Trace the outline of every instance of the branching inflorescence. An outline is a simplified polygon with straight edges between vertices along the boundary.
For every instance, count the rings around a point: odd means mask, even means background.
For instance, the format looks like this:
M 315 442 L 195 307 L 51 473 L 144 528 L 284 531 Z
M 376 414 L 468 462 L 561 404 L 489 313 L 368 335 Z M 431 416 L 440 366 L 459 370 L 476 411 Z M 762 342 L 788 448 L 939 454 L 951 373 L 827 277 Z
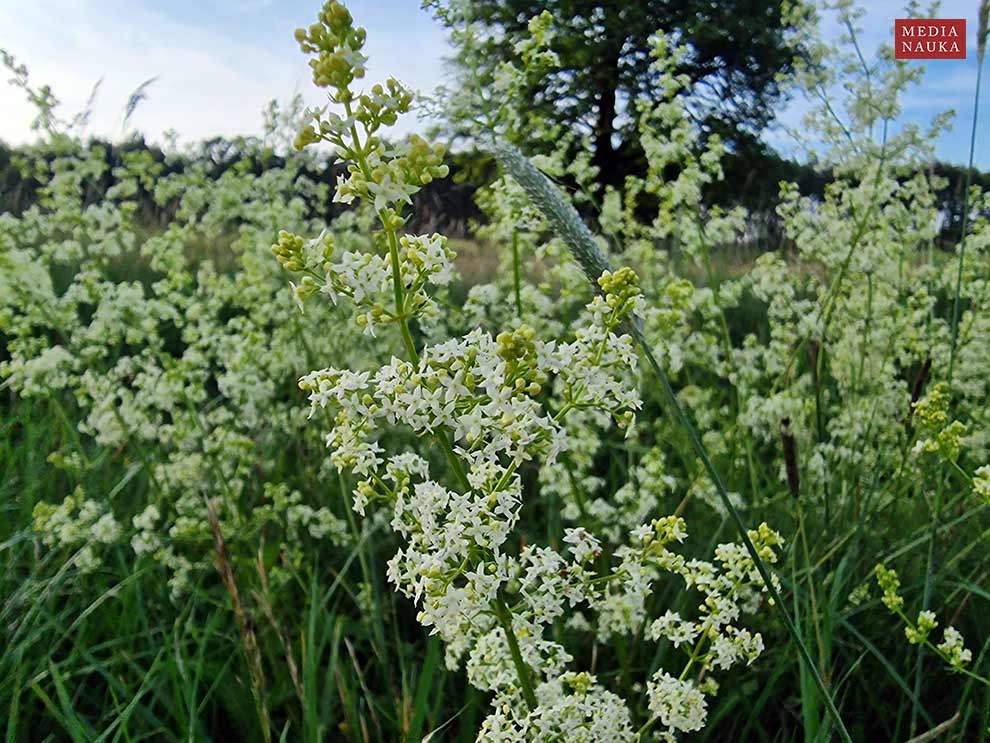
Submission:
M 364 74 L 364 34 L 341 4 L 331 0 L 321 12 L 318 23 L 296 34 L 303 51 L 312 54 L 313 80 L 344 113 L 318 109 L 295 143 L 299 148 L 322 140 L 333 144 L 349 175 L 338 178 L 336 200 L 370 203 L 381 221 L 377 253 L 335 252 L 325 235 L 309 240 L 283 232 L 273 250 L 287 270 L 303 275 L 294 290 L 301 303 L 316 293 L 348 297 L 357 309 L 356 320 L 369 334 L 382 325 L 397 325 L 405 353 L 372 372 L 327 368 L 303 376 L 299 386 L 309 394 L 312 414 L 329 410 L 333 426 L 325 437 L 333 464 L 356 475 L 353 508 L 364 516 L 368 507 L 384 506 L 404 544 L 388 563 L 388 577 L 396 589 L 420 606 L 418 621 L 445 640 L 449 668 L 465 663 L 471 683 L 494 694 L 491 712 L 478 737 L 485 740 L 545 740 L 564 733 L 576 740 L 634 740 L 656 726 L 669 738 L 704 726 L 708 695 L 717 688 L 707 672 L 753 661 L 762 651 L 761 636 L 739 626 L 741 618 L 758 610 L 765 586 L 751 559 L 739 545 L 720 544 L 713 562 L 686 559 L 671 549 L 686 537 L 684 520 L 669 515 L 632 529 L 627 542 L 606 559 L 599 538 L 582 526 L 566 529 L 561 550 L 519 542 L 518 527 L 524 499 L 521 470 L 530 460 L 549 465 L 570 447 L 566 422 L 570 414 L 600 410 L 629 433 L 642 401 L 632 385 L 637 361 L 632 338 L 620 328 L 643 304 L 636 275 L 629 267 L 600 274 L 600 293 L 586 307 L 586 322 L 568 339 L 543 339 L 522 323 L 493 335 L 481 330 L 420 347 L 413 331 L 438 310 L 431 292 L 453 278 L 453 254 L 442 235 L 400 235 L 409 198 L 423 183 L 446 174 L 441 151 L 416 137 L 401 145 L 386 144 L 380 131 L 409 109 L 412 96 L 394 79 L 361 95 L 350 86 Z M 651 636 L 683 647 L 688 659 L 676 676 L 660 669 L 647 681 L 647 722 L 637 733 L 627 703 L 589 673 L 569 671 L 574 659 L 564 646 L 550 638 L 549 628 L 582 605 L 595 614 L 607 634 L 618 636 L 648 629 Z M 702 598 L 696 619 L 669 612 L 651 623 L 645 600 L 663 574 L 676 575 Z M 417 452 L 389 452 L 379 442 L 382 429 L 399 425 L 438 445 L 446 457 L 446 478 Z M 781 537 L 764 525 L 749 535 L 770 563 Z

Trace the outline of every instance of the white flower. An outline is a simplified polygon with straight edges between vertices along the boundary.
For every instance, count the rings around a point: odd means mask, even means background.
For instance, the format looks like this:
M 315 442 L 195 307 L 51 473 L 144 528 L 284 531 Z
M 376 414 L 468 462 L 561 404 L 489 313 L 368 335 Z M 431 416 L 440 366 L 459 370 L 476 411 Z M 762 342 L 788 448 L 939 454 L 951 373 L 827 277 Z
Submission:
M 580 564 L 597 558 L 601 551 L 601 546 L 597 539 L 583 528 L 566 528 L 563 541 L 571 545 L 571 551 L 576 562 Z
M 990 502 L 990 465 L 983 465 L 975 470 L 973 481 L 973 485 L 974 493 L 985 502 Z
M 953 626 L 949 626 L 944 629 L 943 640 L 937 647 L 947 658 L 950 666 L 957 669 L 961 668 L 968 664 L 972 661 L 972 651 L 964 647 L 964 640 L 961 634 Z
M 96 541 L 107 544 L 113 543 L 120 535 L 121 529 L 111 513 L 106 513 L 95 522 L 91 528 L 91 532 L 92 538 Z
M 650 628 L 650 636 L 654 639 L 667 638 L 676 648 L 683 644 L 690 644 L 694 642 L 700 631 L 696 624 L 682 619 L 679 614 L 668 610 L 663 616 L 653 622 Z
M 647 689 L 650 711 L 659 718 L 661 724 L 673 731 L 690 732 L 699 730 L 704 726 L 707 715 L 707 701 L 701 691 L 690 681 L 681 681 L 662 671 L 658 671 L 648 683 Z

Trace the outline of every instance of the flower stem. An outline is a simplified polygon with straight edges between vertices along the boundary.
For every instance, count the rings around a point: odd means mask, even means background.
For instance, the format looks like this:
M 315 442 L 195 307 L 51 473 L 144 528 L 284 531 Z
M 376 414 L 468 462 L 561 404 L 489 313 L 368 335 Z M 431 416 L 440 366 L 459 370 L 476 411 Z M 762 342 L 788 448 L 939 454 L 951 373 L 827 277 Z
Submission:
M 395 229 L 389 226 L 388 216 L 384 210 L 378 210 L 378 217 L 384 229 L 388 246 L 392 277 L 395 312 L 403 344 L 410 361 L 418 366 L 420 358 L 409 325 L 405 309 L 405 294 L 401 274 L 401 269 L 398 250 L 398 237 Z M 469 491 L 470 485 L 463 467 L 457 457 L 445 428 L 440 428 L 435 433 L 436 438 L 454 475 L 460 486 Z M 361 147 L 356 127 L 351 127 L 354 146 L 353 152 L 355 161 L 367 179 L 371 181 L 371 172 Z M 350 107 L 346 111 L 350 116 Z
M 959 322 L 966 239 L 968 226 L 970 189 L 974 158 L 983 64 L 983 58 L 981 54 L 978 62 L 976 86 L 974 96 L 974 106 L 970 140 L 968 163 L 964 185 L 962 221 L 958 264 L 950 327 L 951 344 L 950 349 L 950 357 L 947 375 L 949 387 L 951 387 L 958 343 Z
M 494 603 L 495 615 L 505 633 L 511 656 L 518 676 L 523 697 L 530 711 L 536 710 L 538 704 L 532 682 L 532 671 L 522 657 L 517 638 L 512 625 L 512 615 L 505 601 L 503 592 L 500 588 Z
M 514 230 L 512 237 L 513 267 L 514 289 L 516 309 L 518 317 L 521 321 L 523 315 L 521 295 L 521 275 L 519 245 L 518 231 Z
M 706 446 L 681 405 L 666 373 L 655 357 L 642 329 L 642 321 L 635 317 L 630 324 L 633 337 L 641 347 L 650 366 L 660 381 L 662 390 L 677 420 L 686 432 L 694 450 L 704 467 L 758 571 L 773 603 L 823 699 L 826 709 L 842 742 L 852 743 L 852 739 L 842 720 L 831 693 L 821 677 L 796 625 L 784 605 L 767 567 L 757 551 L 719 473 L 713 465 Z M 572 254 L 581 265 L 593 286 L 602 272 L 611 268 L 590 231 L 571 204 L 567 203 L 553 184 L 512 145 L 500 143 L 493 146 L 494 154 L 503 168 L 523 187 L 533 204 L 538 207 L 559 235 L 564 238 Z M 865 231 L 865 219 L 860 230 Z M 851 260 L 851 251 L 846 261 Z

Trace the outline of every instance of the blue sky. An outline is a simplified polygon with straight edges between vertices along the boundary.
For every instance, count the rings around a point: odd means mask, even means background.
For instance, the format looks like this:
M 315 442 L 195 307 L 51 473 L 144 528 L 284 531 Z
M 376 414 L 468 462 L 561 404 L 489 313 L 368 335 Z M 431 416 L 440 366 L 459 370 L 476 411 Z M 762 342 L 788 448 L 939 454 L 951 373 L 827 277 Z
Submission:
M 157 77 L 131 123 L 155 140 L 171 127 L 186 141 L 219 134 L 259 133 L 262 107 L 272 98 L 286 99 L 298 90 L 314 106 L 323 101 L 309 82 L 308 69 L 291 35 L 295 26 L 310 24 L 321 2 L 314 0 L 34 0 L 0 4 L 0 45 L 28 65 L 34 83 L 50 83 L 69 114 L 80 109 L 97 79 L 103 79 L 90 128 L 91 133 L 114 137 L 120 136 L 121 112 L 130 92 L 148 78 Z M 443 56 L 449 52 L 443 31 L 421 7 L 419 0 L 351 0 L 349 6 L 360 24 L 368 28 L 369 80 L 393 75 L 416 89 L 429 90 L 444 79 Z M 924 122 L 943 109 L 952 108 L 958 113 L 954 130 L 939 140 L 936 152 L 941 159 L 964 164 L 967 155 L 976 73 L 975 43 L 977 0 L 943 0 L 939 18 L 968 18 L 968 60 L 928 61 L 926 80 L 904 100 L 906 119 Z M 32 112 L 19 90 L 0 84 L 0 139 L 13 143 L 30 141 Z M 902 16 L 902 0 L 867 0 L 861 42 L 868 51 L 891 38 L 894 17 Z M 984 72 L 982 115 L 978 131 L 977 164 L 990 169 L 990 73 Z M 783 124 L 797 124 L 802 106 L 794 101 L 780 113 Z M 401 129 L 408 131 L 422 127 L 414 118 L 408 116 Z M 838 24 L 827 21 L 823 29 L 829 36 L 839 32 Z M 770 140 L 783 142 L 779 132 Z
M 965 164 L 968 158 L 977 72 L 976 35 L 979 0 L 942 0 L 936 18 L 967 18 L 967 60 L 933 60 L 913 64 L 925 64 L 925 76 L 921 84 L 910 89 L 902 100 L 904 120 L 926 124 L 938 113 L 950 109 L 956 112 L 953 128 L 936 142 L 936 155 L 944 161 Z M 857 0 L 857 4 L 866 11 L 857 24 L 862 30 L 857 37 L 865 54 L 871 55 L 881 43 L 892 43 L 894 18 L 906 16 L 902 9 L 906 0 Z M 984 62 L 980 116 L 977 126 L 977 142 L 975 164 L 985 170 L 990 168 L 990 58 Z M 822 31 L 826 38 L 835 38 L 844 31 L 835 15 L 825 15 Z M 802 103 L 795 100 L 782 118 L 786 123 L 799 122 Z

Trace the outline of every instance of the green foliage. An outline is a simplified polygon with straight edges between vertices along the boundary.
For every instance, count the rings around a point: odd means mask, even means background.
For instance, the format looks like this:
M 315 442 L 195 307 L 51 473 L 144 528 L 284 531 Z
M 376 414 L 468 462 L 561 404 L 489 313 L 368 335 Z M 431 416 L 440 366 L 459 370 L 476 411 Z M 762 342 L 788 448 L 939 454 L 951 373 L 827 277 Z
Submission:
M 391 143 L 382 132 L 411 102 L 397 83 L 361 89 L 364 34 L 339 3 L 329 2 L 316 25 L 296 34 L 338 108 L 305 114 L 269 109 L 269 141 L 210 142 L 186 153 L 57 137 L 9 157 L 22 198 L 0 218 L 0 727 L 7 740 L 474 740 L 478 734 L 544 740 L 568 723 L 567 739 L 646 739 L 660 731 L 692 740 L 830 740 L 830 699 L 853 740 L 982 739 L 990 723 L 984 551 L 990 534 L 990 411 L 986 408 L 990 338 L 990 200 L 979 183 L 940 232 L 946 181 L 930 169 L 925 133 L 889 127 L 914 73 L 884 56 L 868 62 L 811 45 L 815 64 L 797 71 L 811 93 L 836 69 L 849 77 L 850 100 L 810 113 L 830 175 L 815 194 L 790 181 L 777 192 L 780 239 L 764 244 L 741 205 L 711 205 L 702 195 L 725 184 L 724 146 L 684 115 L 676 38 L 653 36 L 651 77 L 663 92 L 639 112 L 644 174 L 618 189 L 595 190 L 594 143 L 534 130 L 541 156 L 508 153 L 508 173 L 528 172 L 529 189 L 502 175 L 477 194 L 486 217 L 470 244 L 418 232 L 416 218 L 453 159 L 418 138 Z M 519 71 L 551 63 L 553 25 L 539 15 L 501 84 L 521 96 Z M 328 138 L 347 164 L 331 171 L 319 157 L 288 152 L 292 121 L 307 127 L 300 144 Z M 649 373 L 640 374 L 629 326 L 633 312 L 644 321 L 634 329 L 676 400 L 674 408 Z M 458 277 L 468 247 L 496 266 L 476 285 Z M 485 136 L 502 133 L 512 114 L 479 110 Z M 728 531 L 733 512 L 745 523 L 754 558 Z M 597 211 L 598 234 L 575 222 L 575 208 Z M 579 189 L 557 191 L 538 170 Z M 551 194 L 560 214 L 533 207 Z M 450 389 L 449 406 L 423 404 Z
M 691 106 L 708 131 L 720 134 L 736 144 L 752 144 L 753 134 L 772 118 L 772 110 L 782 96 L 777 77 L 788 72 L 798 47 L 788 34 L 789 22 L 784 4 L 736 0 L 716 4 L 686 0 L 671 2 L 602 3 L 595 0 L 555 0 L 549 3 L 526 0 L 472 0 L 466 3 L 440 2 L 423 2 L 454 28 L 470 23 L 475 33 L 470 44 L 462 46 L 457 59 L 465 89 L 496 89 L 501 65 L 514 61 L 520 54 L 518 46 L 534 36 L 555 60 L 551 68 L 525 76 L 516 98 L 528 109 L 516 134 L 526 149 L 541 151 L 543 142 L 531 136 L 533 121 L 552 122 L 567 131 L 589 130 L 600 185 L 620 186 L 627 175 L 642 175 L 643 151 L 639 139 L 637 99 L 656 90 L 657 80 L 649 57 L 649 37 L 659 29 L 675 35 L 692 50 L 677 70 L 688 76 Z M 529 21 L 542 13 L 546 20 L 537 37 Z

